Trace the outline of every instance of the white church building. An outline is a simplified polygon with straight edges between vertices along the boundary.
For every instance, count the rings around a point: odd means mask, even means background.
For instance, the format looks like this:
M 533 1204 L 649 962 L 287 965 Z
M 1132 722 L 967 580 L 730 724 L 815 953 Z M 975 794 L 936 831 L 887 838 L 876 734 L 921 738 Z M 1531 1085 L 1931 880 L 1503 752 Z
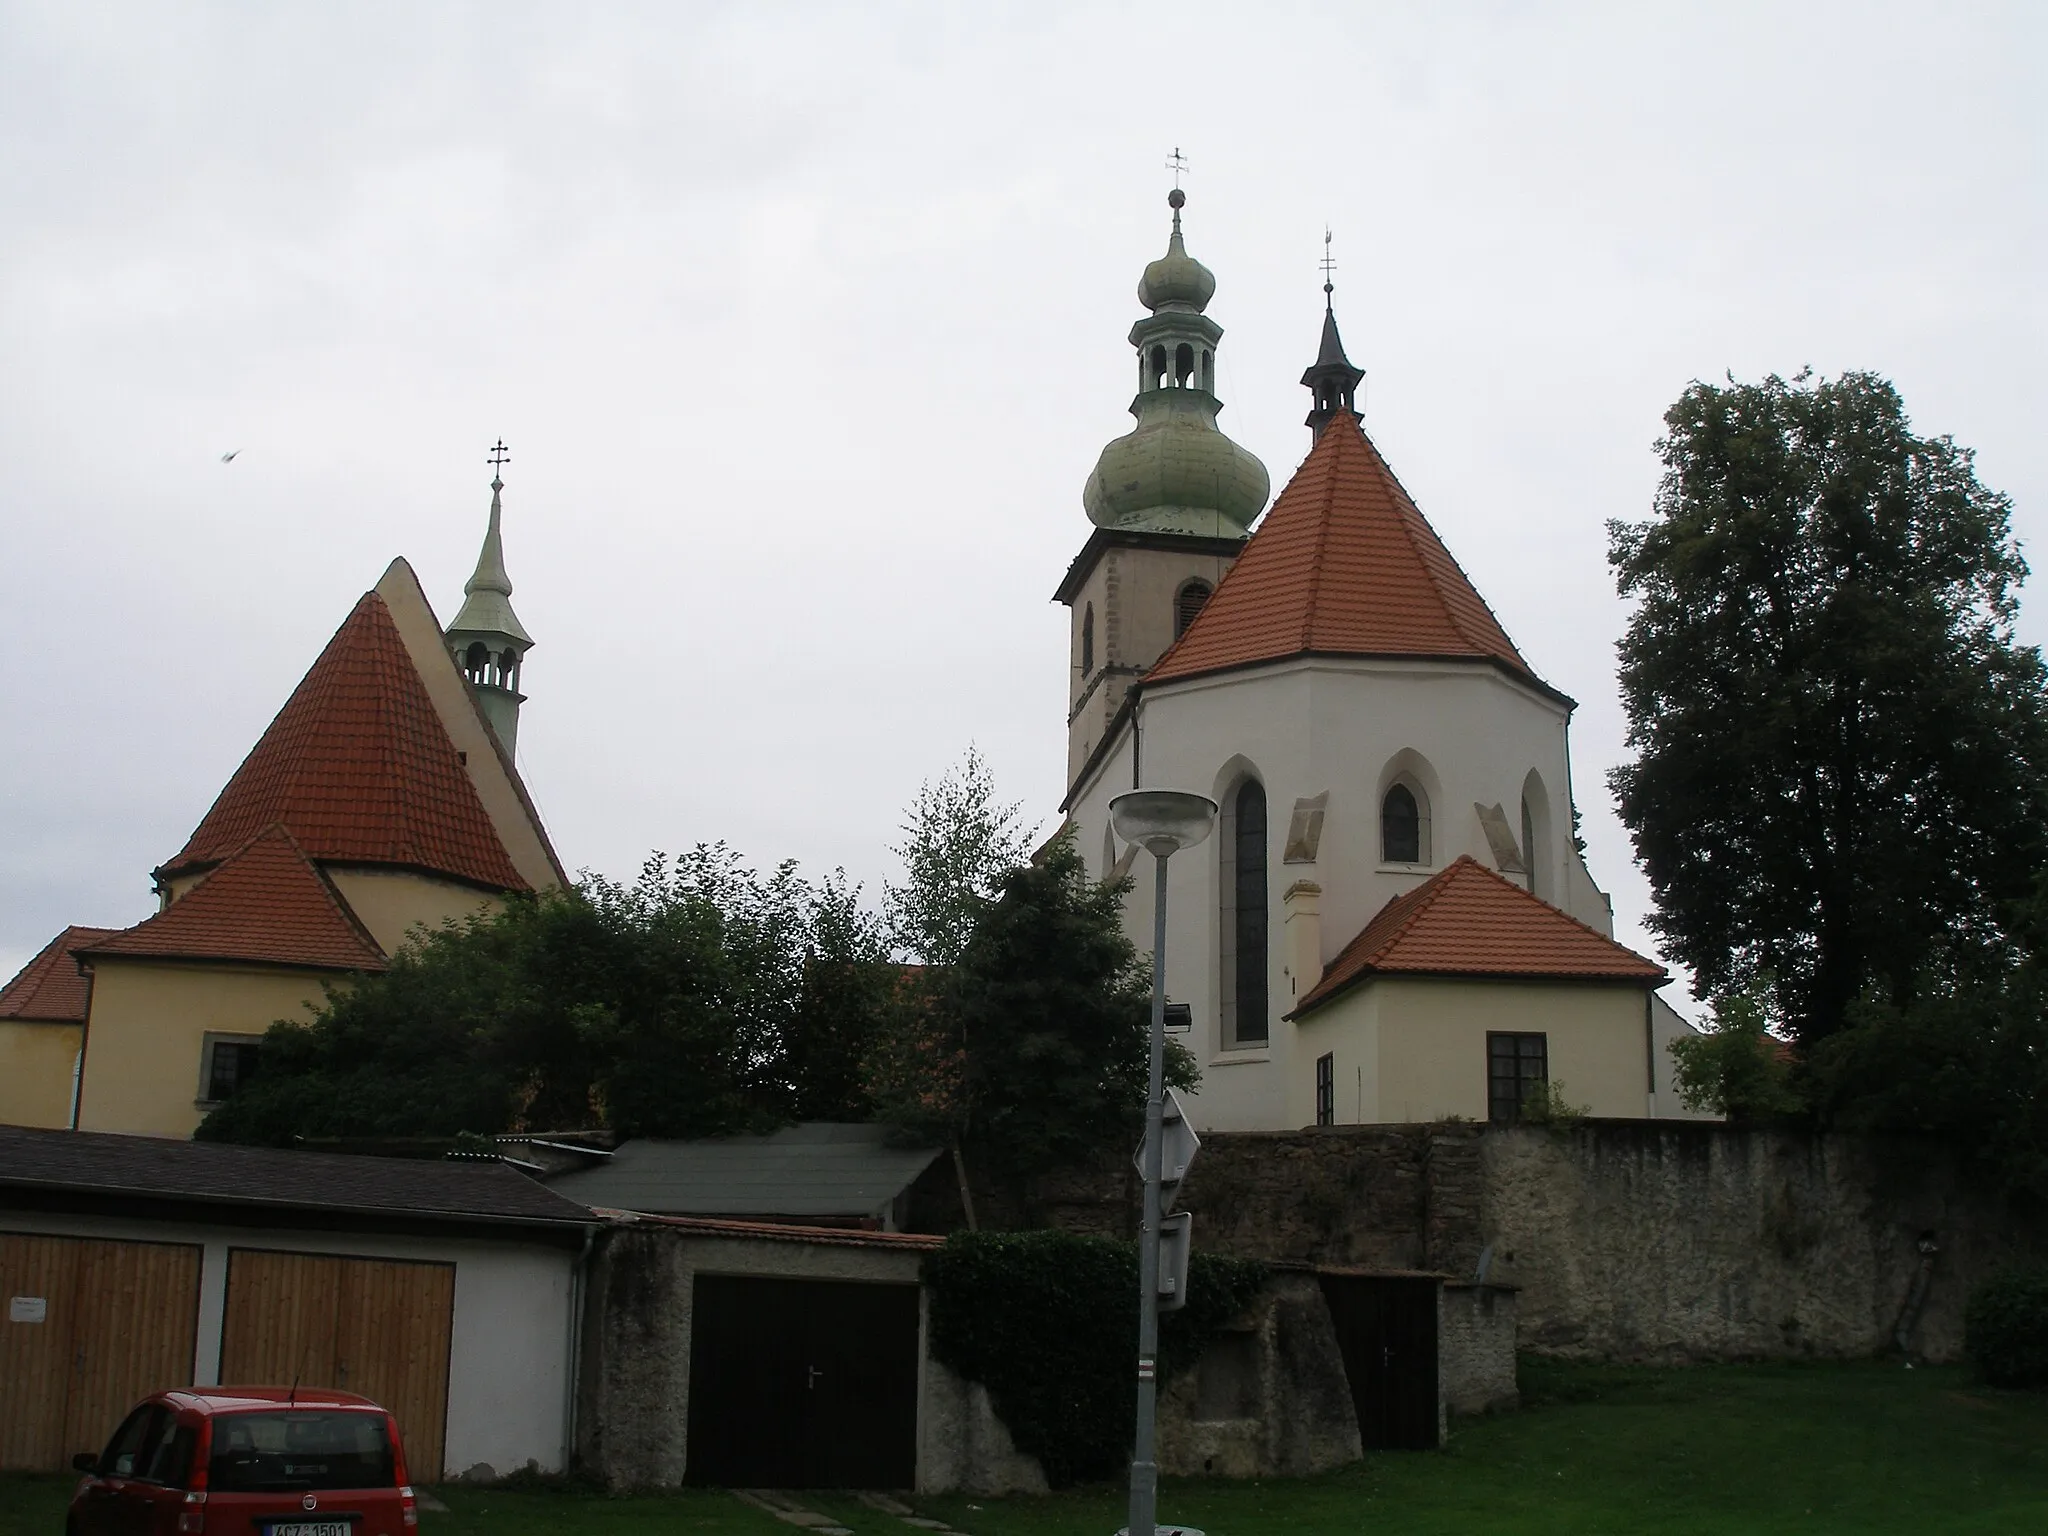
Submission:
M 1168 253 L 1147 267 L 1139 288 L 1137 428 L 1106 446 L 1083 494 L 1093 530 L 1056 594 L 1072 610 L 1067 819 L 1094 872 L 1114 878 L 1149 856 L 1114 839 L 1108 803 L 1135 787 L 1198 790 L 1221 807 L 1215 835 L 1170 864 L 1167 982 L 1203 1080 L 1190 1108 L 1200 1127 L 1237 1130 L 1461 1118 L 1511 1120 L 1551 1103 L 1615 1118 L 1683 1114 L 1671 1087 L 1670 1041 L 1690 1028 L 1657 995 L 1665 969 L 1613 940 L 1610 903 L 1591 878 L 1574 842 L 1568 735 L 1573 701 L 1536 675 L 1362 430 L 1353 401 L 1359 381 L 1327 307 L 1318 359 L 1306 373 L 1314 447 L 1264 517 L 1266 470 L 1217 428 L 1214 355 L 1223 331 L 1205 314 L 1215 279 L 1184 250 L 1177 190 Z M 1150 945 L 1152 880 L 1140 870 L 1125 908 L 1134 940 Z

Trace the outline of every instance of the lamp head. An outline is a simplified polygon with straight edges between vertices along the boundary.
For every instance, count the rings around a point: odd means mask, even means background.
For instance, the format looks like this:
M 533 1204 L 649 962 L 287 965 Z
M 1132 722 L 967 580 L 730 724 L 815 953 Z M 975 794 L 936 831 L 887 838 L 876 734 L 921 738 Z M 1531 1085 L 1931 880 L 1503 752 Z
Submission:
M 1210 835 L 1218 810 L 1216 803 L 1203 795 L 1173 790 L 1135 790 L 1114 797 L 1110 803 L 1113 829 L 1124 841 L 1141 845 L 1162 861 L 1181 849 L 1198 845 Z

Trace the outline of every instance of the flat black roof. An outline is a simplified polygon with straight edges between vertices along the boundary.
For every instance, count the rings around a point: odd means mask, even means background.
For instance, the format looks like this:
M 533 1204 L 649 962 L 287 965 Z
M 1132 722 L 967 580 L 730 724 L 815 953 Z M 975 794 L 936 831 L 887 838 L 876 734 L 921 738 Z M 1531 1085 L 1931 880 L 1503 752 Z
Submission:
M 162 1206 L 346 1218 L 355 1226 L 365 1218 L 457 1225 L 569 1229 L 596 1224 L 593 1212 L 498 1162 L 422 1160 L 297 1151 L 143 1136 L 0 1126 L 0 1204 L 56 1211 L 120 1208 L 144 1214 L 170 1214 Z

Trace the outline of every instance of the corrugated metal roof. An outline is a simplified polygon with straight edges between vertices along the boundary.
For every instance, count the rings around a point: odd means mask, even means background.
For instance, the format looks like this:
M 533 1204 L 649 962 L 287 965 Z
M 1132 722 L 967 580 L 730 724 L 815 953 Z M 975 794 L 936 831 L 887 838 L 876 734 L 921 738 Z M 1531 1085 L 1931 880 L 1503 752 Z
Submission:
M 889 1146 L 887 1127 L 864 1124 L 813 1123 L 786 1128 L 768 1135 L 677 1141 L 643 1139 L 624 1142 L 602 1166 L 566 1171 L 548 1180 L 549 1187 L 585 1205 L 657 1214 L 707 1216 L 878 1216 L 939 1156 L 937 1149 Z

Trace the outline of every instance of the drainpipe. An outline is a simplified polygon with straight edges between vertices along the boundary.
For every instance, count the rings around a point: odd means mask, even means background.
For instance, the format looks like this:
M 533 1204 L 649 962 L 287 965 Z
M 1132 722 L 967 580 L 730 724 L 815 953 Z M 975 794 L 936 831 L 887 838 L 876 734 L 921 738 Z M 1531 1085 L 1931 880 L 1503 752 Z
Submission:
M 564 1474 L 570 1472 L 576 1448 L 577 1408 L 581 1359 L 581 1333 L 586 1294 L 586 1272 L 598 1226 L 586 1226 L 582 1247 L 572 1266 L 568 1348 L 568 1363 L 564 1413 L 564 1451 L 561 1468 Z

